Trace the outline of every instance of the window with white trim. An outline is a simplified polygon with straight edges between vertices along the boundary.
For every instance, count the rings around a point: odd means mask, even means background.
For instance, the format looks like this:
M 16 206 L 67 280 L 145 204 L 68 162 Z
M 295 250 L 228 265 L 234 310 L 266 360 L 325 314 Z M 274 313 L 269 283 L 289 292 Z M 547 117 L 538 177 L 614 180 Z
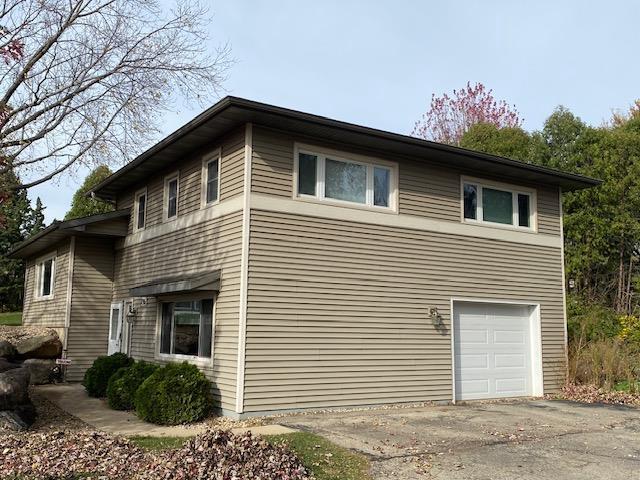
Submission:
M 44 299 L 53 297 L 55 277 L 55 263 L 56 255 L 52 254 L 39 260 L 36 264 L 35 291 L 36 297 Z
M 147 192 L 145 188 L 144 190 L 138 191 L 135 196 L 134 222 L 134 230 L 140 230 L 145 228 L 146 221 Z
M 214 204 L 219 200 L 220 180 L 220 157 L 219 152 L 212 157 L 205 157 L 203 160 L 202 179 L 203 177 L 202 188 L 202 203 L 204 206 Z
M 342 155 L 304 149 L 297 149 L 295 161 L 296 179 L 296 196 L 300 198 L 312 198 L 316 200 L 359 205 L 383 209 L 395 209 L 395 194 L 396 168 L 390 164 L 349 157 Z
M 213 299 L 204 299 L 200 300 L 190 300 L 161 303 L 160 349 L 160 354 L 203 358 L 210 358 L 212 350 L 213 324 Z
M 510 226 L 520 229 L 533 230 L 535 217 L 534 196 L 533 191 L 527 191 L 473 181 L 465 179 L 462 190 L 463 216 L 465 222 L 491 224 L 499 226 Z
M 164 193 L 164 217 L 166 221 L 177 217 L 178 207 L 179 179 L 179 176 L 176 172 L 176 174 L 169 176 L 165 178 Z

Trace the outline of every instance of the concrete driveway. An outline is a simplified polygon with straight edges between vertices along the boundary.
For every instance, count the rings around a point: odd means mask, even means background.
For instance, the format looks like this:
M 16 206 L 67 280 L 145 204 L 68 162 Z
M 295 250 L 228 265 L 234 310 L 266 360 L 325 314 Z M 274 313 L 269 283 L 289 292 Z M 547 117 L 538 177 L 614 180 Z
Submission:
M 283 418 L 281 424 L 321 434 L 333 442 L 368 455 L 371 460 L 373 477 L 377 479 L 405 479 L 424 478 L 447 479 L 549 479 L 558 480 L 581 479 L 640 479 L 640 409 L 600 405 L 587 405 L 558 401 L 524 401 L 512 403 L 482 403 L 463 405 L 299 415 Z

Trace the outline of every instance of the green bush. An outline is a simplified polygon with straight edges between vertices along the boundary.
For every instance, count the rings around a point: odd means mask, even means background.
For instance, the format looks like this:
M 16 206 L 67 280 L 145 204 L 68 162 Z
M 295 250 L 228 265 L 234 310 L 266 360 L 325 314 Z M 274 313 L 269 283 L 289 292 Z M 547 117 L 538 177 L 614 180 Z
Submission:
M 109 379 L 107 390 L 107 398 L 109 406 L 116 410 L 129 410 L 133 409 L 133 405 L 135 393 L 142 383 L 160 367 L 143 361 L 139 361 L 128 367 L 122 367 Z
M 569 343 L 575 346 L 581 347 L 591 342 L 613 338 L 618 336 L 622 330 L 622 326 L 617 315 L 614 310 L 605 306 L 594 304 L 587 304 L 574 296 L 567 296 L 567 303 L 568 331 Z
M 171 363 L 158 369 L 142 383 L 135 395 L 134 404 L 137 415 L 142 419 L 149 422 L 162 425 L 173 425 L 198 421 L 205 417 L 211 410 L 212 406 L 211 383 L 197 367 L 186 363 L 181 364 Z
M 103 356 L 99 357 L 94 361 L 92 366 L 85 373 L 82 384 L 85 388 L 89 396 L 94 397 L 101 398 L 105 397 L 108 384 L 110 378 L 119 368 L 131 365 L 134 360 L 122 353 L 116 353 L 109 356 Z

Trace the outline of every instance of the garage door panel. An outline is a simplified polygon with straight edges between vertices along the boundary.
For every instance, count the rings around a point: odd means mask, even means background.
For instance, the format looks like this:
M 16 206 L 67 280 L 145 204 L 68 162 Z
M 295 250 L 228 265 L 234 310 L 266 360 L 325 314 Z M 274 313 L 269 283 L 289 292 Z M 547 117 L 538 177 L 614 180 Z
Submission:
M 510 305 L 461 303 L 454 306 L 454 350 L 456 398 L 461 400 L 506 397 L 527 396 L 532 395 L 531 322 L 528 307 Z

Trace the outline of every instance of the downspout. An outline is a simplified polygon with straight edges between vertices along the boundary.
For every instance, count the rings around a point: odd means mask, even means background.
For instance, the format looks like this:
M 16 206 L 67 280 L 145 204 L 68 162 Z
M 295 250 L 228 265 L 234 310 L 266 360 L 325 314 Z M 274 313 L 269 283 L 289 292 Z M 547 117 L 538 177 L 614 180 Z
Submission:
M 66 294 L 66 303 L 64 323 L 63 353 L 63 358 L 67 358 L 68 342 L 69 332 L 71 315 L 72 295 L 73 284 L 74 264 L 75 256 L 76 236 L 71 236 L 70 245 L 68 267 L 67 289 Z
M 561 262 L 562 284 L 563 315 L 564 333 L 564 345 L 565 367 L 565 381 L 568 377 L 569 367 L 568 340 L 567 309 L 566 294 L 565 262 L 564 243 L 563 213 L 562 196 L 562 188 L 559 186 L 559 197 L 560 229 L 561 251 Z
M 252 154 L 252 124 L 247 122 L 245 133 L 244 172 L 244 195 L 243 202 L 241 262 L 240 285 L 239 326 L 238 337 L 237 360 L 237 374 L 236 379 L 237 383 L 236 394 L 236 413 L 239 414 L 243 413 L 244 405 L 244 387 L 246 352 L 247 303 L 249 246 L 250 224 L 250 206 L 251 184 Z

